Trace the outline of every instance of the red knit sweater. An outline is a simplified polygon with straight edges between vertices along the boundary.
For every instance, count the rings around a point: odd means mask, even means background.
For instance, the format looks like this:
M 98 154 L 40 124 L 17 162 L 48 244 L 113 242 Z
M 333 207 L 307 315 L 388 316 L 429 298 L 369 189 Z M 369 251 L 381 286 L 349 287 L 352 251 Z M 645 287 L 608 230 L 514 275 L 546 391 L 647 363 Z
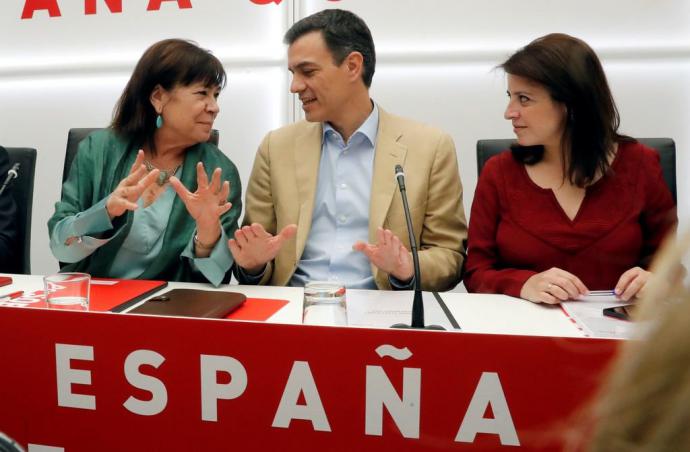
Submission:
M 514 159 L 511 152 L 504 152 L 488 161 L 480 176 L 472 205 L 468 239 L 468 253 L 464 282 L 468 292 L 499 293 L 519 297 L 522 286 L 534 274 L 556 267 L 577 275 L 590 290 L 613 289 L 622 273 L 635 266 L 645 267 L 667 232 L 677 221 L 675 206 L 670 192 L 663 179 L 658 153 L 640 143 L 620 143 L 609 173 L 587 189 L 583 202 L 575 218 L 571 221 L 558 203 L 552 190 L 539 187 L 530 179 L 523 164 Z

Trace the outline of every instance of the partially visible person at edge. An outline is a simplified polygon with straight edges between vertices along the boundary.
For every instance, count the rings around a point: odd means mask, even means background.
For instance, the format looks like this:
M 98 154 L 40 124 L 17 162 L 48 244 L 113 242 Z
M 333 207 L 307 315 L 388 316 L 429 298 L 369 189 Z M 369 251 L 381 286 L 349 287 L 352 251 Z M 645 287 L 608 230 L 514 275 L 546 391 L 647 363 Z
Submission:
M 588 420 L 578 420 L 577 424 L 586 428 L 571 439 L 571 450 L 587 450 L 593 452 L 615 452 L 622 451 L 639 452 L 690 451 L 690 338 L 690 291 L 685 270 L 681 264 L 690 252 L 690 230 L 677 242 L 670 242 L 653 265 L 654 275 L 635 315 L 640 325 L 641 337 L 621 344 L 622 349 L 615 360 L 612 369 L 600 391 L 594 399 Z
M 2 194 L 0 194 L 0 272 L 12 272 L 17 269 L 14 263 L 16 257 L 16 248 L 15 243 L 17 235 L 17 207 L 13 198 L 11 185 L 8 185 Z M 6 149 L 0 146 L 0 185 L 4 182 L 10 169 L 9 157 Z
M 621 300 L 630 300 L 642 290 L 650 276 L 647 266 L 661 241 L 677 221 L 674 202 L 662 174 L 659 156 L 654 150 L 618 133 L 619 116 L 601 64 L 593 50 L 582 40 L 563 34 L 551 34 L 537 39 L 518 51 L 500 66 L 507 74 L 509 101 L 504 117 L 512 123 L 519 145 L 488 160 L 480 176 L 472 205 L 465 284 L 469 292 L 498 293 L 550 304 L 577 298 L 593 290 L 613 290 Z
M 65 265 L 62 271 L 81 271 L 102 277 L 208 282 L 216 286 L 228 278 L 233 260 L 225 242 L 235 231 L 241 209 L 241 188 L 237 168 L 216 146 L 208 142 L 219 109 L 217 98 L 226 81 L 226 74 L 219 59 L 190 41 L 171 39 L 153 44 L 141 57 L 115 109 L 111 128 L 95 132 L 82 141 L 62 191 L 62 198 L 49 222 L 50 244 L 54 256 Z
M 312 280 L 337 280 L 349 288 L 410 289 L 414 283 L 413 266 L 404 214 L 394 175 L 396 163 L 407 169 L 406 186 L 416 238 L 420 248 L 421 286 L 426 290 L 446 290 L 454 287 L 460 280 L 466 227 L 456 155 L 452 139 L 440 130 L 387 113 L 369 97 L 369 91 L 375 68 L 375 49 L 370 31 L 362 19 L 349 11 L 329 8 L 296 22 L 284 36 L 288 47 L 288 68 L 293 75 L 290 90 L 299 96 L 307 119 L 268 133 L 260 145 L 247 189 L 244 225 L 229 243 L 238 266 L 238 279 L 245 283 L 300 286 Z

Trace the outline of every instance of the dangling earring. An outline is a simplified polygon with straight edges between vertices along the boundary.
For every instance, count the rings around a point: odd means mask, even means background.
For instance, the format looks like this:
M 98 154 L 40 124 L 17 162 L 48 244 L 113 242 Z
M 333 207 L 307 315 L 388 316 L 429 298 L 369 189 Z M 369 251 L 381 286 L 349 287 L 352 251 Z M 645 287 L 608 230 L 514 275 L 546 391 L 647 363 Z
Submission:
M 163 124 L 163 119 L 161 115 L 159 113 L 156 118 L 155 125 L 156 123 L 156 128 L 161 128 Z

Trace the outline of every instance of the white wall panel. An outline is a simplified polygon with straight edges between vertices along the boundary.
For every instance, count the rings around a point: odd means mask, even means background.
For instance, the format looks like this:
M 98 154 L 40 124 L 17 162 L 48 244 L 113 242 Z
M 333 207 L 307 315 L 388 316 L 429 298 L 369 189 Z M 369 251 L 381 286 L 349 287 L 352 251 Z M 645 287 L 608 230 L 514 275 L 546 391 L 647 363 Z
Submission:
M 576 34 L 596 45 L 619 46 L 655 45 L 664 46 L 686 46 L 690 40 L 690 3 L 685 0 L 530 0 L 519 2 L 508 0 L 471 1 L 465 0 L 346 0 L 330 3 L 320 0 L 302 0 L 300 11 L 305 15 L 328 7 L 349 9 L 363 17 L 371 27 L 378 49 L 387 52 L 392 50 L 432 52 L 437 49 L 464 49 L 470 51 L 508 47 L 515 48 L 541 35 L 556 31 Z
M 261 140 L 268 131 L 281 127 L 289 122 L 288 112 L 287 81 L 286 71 L 282 67 L 230 69 L 228 85 L 221 95 L 220 102 L 221 111 L 214 126 L 220 131 L 219 148 L 232 159 L 239 169 L 244 190 L 248 181 L 257 148 Z

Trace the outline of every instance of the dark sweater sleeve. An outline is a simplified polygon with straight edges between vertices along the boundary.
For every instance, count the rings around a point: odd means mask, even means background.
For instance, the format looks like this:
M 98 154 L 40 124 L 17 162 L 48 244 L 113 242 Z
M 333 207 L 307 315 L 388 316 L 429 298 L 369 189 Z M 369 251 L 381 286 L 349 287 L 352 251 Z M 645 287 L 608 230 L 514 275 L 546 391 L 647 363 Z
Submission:
M 504 268 L 501 264 L 497 241 L 497 233 L 501 220 L 501 197 L 500 155 L 489 160 L 481 173 L 474 196 L 471 211 L 468 239 L 468 252 L 464 282 L 468 292 L 505 294 L 519 298 L 522 286 L 536 272 L 512 268 Z
M 644 157 L 641 167 L 641 176 L 645 181 L 644 203 L 640 218 L 643 235 L 643 243 L 640 266 L 647 268 L 653 256 L 666 236 L 671 233 L 677 224 L 677 211 L 670 191 L 664 179 L 658 153 L 650 151 Z
M 0 271 L 4 272 L 11 271 L 13 267 L 14 249 L 14 245 L 17 235 L 17 208 L 12 193 L 12 188 L 11 183 L 0 196 Z M 4 182 L 10 166 L 7 152 L 4 148 L 0 147 L 0 185 Z

